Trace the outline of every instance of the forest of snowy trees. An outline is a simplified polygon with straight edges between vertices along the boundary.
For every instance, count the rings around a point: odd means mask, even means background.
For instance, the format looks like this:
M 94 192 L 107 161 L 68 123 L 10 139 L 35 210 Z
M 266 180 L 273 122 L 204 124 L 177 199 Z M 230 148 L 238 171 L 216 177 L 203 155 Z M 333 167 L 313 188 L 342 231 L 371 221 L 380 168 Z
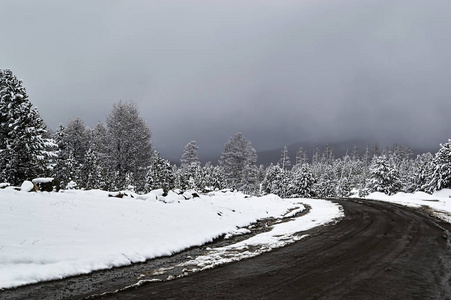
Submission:
M 328 146 L 323 150 L 317 149 L 310 159 L 301 147 L 296 155 L 295 164 L 291 163 L 287 147 L 282 150 L 280 161 L 267 167 L 256 165 L 257 154 L 251 143 L 240 133 L 235 134 L 226 142 L 218 164 L 207 163 L 202 167 L 197 153 L 198 149 L 195 141 L 189 142 L 185 147 L 178 166 L 161 157 L 152 145 L 150 128 L 142 118 L 136 104 L 120 102 L 115 104 L 105 123 L 98 123 L 92 130 L 79 118 L 74 118 L 54 132 L 49 131 L 37 111 L 32 105 L 22 84 L 11 71 L 0 69 L 0 182 L 18 186 L 24 181 L 39 177 L 53 177 L 54 189 L 99 189 L 111 191 L 128 190 L 143 193 L 156 189 L 185 191 L 186 190 L 207 191 L 226 188 L 240 190 L 250 194 L 274 193 L 282 197 L 346 197 L 357 194 L 361 196 L 378 190 L 389 195 L 401 191 L 405 192 L 424 191 L 430 193 L 443 188 L 451 188 L 451 140 L 442 144 L 436 154 L 426 153 L 414 158 L 409 147 L 398 145 L 380 151 L 376 146 L 369 146 L 361 152 L 356 147 L 343 157 L 336 158 L 332 148 Z

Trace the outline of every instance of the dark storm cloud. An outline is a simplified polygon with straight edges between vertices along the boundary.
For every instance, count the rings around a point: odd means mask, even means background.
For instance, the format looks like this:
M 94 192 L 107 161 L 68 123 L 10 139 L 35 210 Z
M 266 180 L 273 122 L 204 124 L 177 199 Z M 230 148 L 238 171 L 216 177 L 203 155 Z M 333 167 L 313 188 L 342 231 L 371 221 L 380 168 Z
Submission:
M 6 24 L 0 49 L 1 68 L 11 68 L 24 82 L 32 102 L 36 105 L 47 124 L 53 128 L 77 115 L 93 127 L 97 121 L 104 121 L 114 103 L 120 100 L 136 102 L 152 129 L 154 145 L 164 156 L 178 158 L 189 140 L 196 140 L 201 154 L 219 154 L 228 138 L 239 130 L 260 151 L 304 140 L 335 141 L 356 138 L 372 139 L 382 143 L 401 142 L 416 146 L 434 146 L 450 137 L 451 85 L 451 1 L 439 1 L 181 1 L 39 1 L 5 1 L 1 4 L 2 24 Z

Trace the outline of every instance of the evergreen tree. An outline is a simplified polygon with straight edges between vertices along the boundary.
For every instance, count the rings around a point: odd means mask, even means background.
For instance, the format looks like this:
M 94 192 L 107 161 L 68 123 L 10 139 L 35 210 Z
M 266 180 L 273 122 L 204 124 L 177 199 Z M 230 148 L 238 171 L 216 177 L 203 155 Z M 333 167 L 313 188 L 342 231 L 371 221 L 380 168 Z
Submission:
M 267 168 L 266 176 L 262 183 L 262 191 L 267 194 L 271 193 L 279 196 L 283 198 L 287 197 L 289 181 L 291 181 L 287 177 L 287 171 L 283 170 L 278 164 L 274 166 L 272 164 Z
M 351 155 L 351 159 L 355 161 L 355 160 L 359 160 L 360 158 L 359 150 L 357 146 L 358 145 L 354 145 Z
M 391 164 L 388 158 L 384 155 L 380 156 L 375 156 L 370 167 L 369 172 L 369 178 L 367 182 L 366 189 L 366 193 L 376 192 L 382 192 L 388 195 L 394 194 L 400 191 L 402 186 L 399 177 L 399 173 L 397 169 Z
M 345 174 L 348 173 L 348 183 L 350 187 L 350 194 L 346 195 L 349 196 L 352 194 L 357 194 L 357 192 L 364 189 L 365 185 L 365 177 L 368 172 L 366 167 L 361 159 L 357 156 L 353 154 L 350 160 L 345 160 Z
M 165 195 L 167 195 L 168 191 L 175 187 L 175 176 L 173 167 L 167 159 L 161 158 L 158 152 L 154 151 L 153 154 L 150 166 L 147 170 L 146 177 L 145 189 L 147 192 L 151 190 L 159 189 L 163 189 Z
M 317 179 L 314 184 L 312 189 L 314 194 L 319 197 L 328 198 L 336 197 L 338 182 L 336 171 L 333 164 L 329 164 L 323 162 L 313 170 L 314 178 Z
M 415 191 L 426 191 L 430 192 L 428 189 L 430 181 L 431 182 L 435 167 L 433 163 L 434 156 L 429 152 L 417 156 L 414 163 L 415 175 L 414 184 L 415 182 Z
M 307 155 L 303 147 L 300 147 L 297 153 L 296 158 L 296 165 L 301 165 L 307 163 L 308 160 Z
M 451 139 L 449 139 L 447 143 L 441 144 L 439 151 L 435 155 L 432 161 L 433 169 L 434 169 L 430 181 L 426 186 L 425 190 L 430 193 L 439 190 L 446 188 L 451 188 Z
M 180 169 L 177 170 L 176 175 L 176 187 L 182 190 L 192 189 L 193 190 L 203 190 L 205 186 L 203 175 L 203 170 L 202 170 L 197 152 L 198 148 L 195 141 L 191 141 L 186 145 L 183 153 L 181 159 L 181 164 Z
M 83 165 L 85 156 L 87 152 L 91 145 L 91 131 L 85 124 L 83 120 L 78 117 L 76 117 L 69 121 L 64 129 L 65 133 L 63 141 L 64 145 L 62 149 L 64 149 L 73 153 L 75 159 L 79 165 Z M 63 157 L 68 154 L 62 154 Z
M 61 123 L 58 128 L 54 134 L 53 133 L 53 138 L 58 146 L 58 150 L 57 155 L 55 167 L 53 168 L 53 172 L 52 176 L 54 177 L 57 184 L 57 189 L 64 189 L 68 182 L 67 180 L 70 176 L 67 171 L 68 167 L 67 163 L 69 151 L 67 149 L 67 145 L 65 144 L 66 138 L 66 133 L 65 128 Z M 73 154 L 72 155 L 72 159 L 74 159 Z
M 124 184 L 122 185 L 126 188 L 124 189 L 131 192 L 135 192 L 135 188 L 134 184 L 135 182 L 133 173 L 129 172 L 128 171 L 125 175 Z
M 372 158 L 370 152 L 370 147 L 367 143 L 367 145 L 364 152 L 362 159 L 362 161 L 365 167 L 367 167 L 371 164 Z
M 286 170 L 290 169 L 291 165 L 291 161 L 288 155 L 288 149 L 285 145 L 282 151 L 281 157 L 279 161 L 279 166 L 284 170 Z
M 373 158 L 378 156 L 382 156 L 381 155 L 378 144 L 376 143 L 375 142 L 370 150 L 369 155 L 369 159 L 372 161 Z
M 301 164 L 299 168 L 297 168 L 293 171 L 292 180 L 289 186 L 289 191 L 290 197 L 295 197 L 310 198 L 314 196 L 313 187 L 316 181 L 310 166 L 307 162 L 303 164 Z
M 108 132 L 104 124 L 99 122 L 92 131 L 91 150 L 95 154 L 96 158 L 96 162 L 98 166 L 100 174 L 101 179 L 100 184 L 98 188 L 106 190 L 116 190 L 120 188 L 115 187 L 116 181 L 116 172 L 110 167 L 113 165 L 111 162 L 110 140 Z
M 257 155 L 255 150 L 250 142 L 245 139 L 241 133 L 237 133 L 228 140 L 224 147 L 219 163 L 223 170 L 227 187 L 240 190 L 247 192 L 255 192 L 256 188 L 256 180 L 257 166 L 256 168 Z
M 185 165 L 177 170 L 175 174 L 176 178 L 176 187 L 182 190 L 186 190 L 190 189 L 195 190 L 202 190 L 205 186 L 204 182 L 203 171 L 199 163 L 193 162 L 188 165 Z
M 218 190 L 225 188 L 225 186 L 224 181 L 225 183 L 224 177 L 221 166 L 214 166 L 213 167 L 211 163 L 206 163 L 202 170 L 202 174 L 204 184 L 203 188 L 205 191 Z
M 117 172 L 116 185 L 121 189 L 126 188 L 125 177 L 127 173 L 132 173 L 135 181 L 133 184 L 136 188 L 138 192 L 143 191 L 146 183 L 146 177 L 147 169 L 151 162 L 152 157 L 151 132 L 145 121 L 140 117 L 137 106 L 132 103 L 127 103 L 119 102 L 118 104 L 114 104 L 113 109 L 107 120 L 110 153 L 109 158 L 110 164 L 110 169 Z
M 54 135 L 54 139 L 56 140 L 59 149 L 53 176 L 60 184 L 60 188 L 66 188 L 68 182 L 73 181 L 77 184 L 76 188 L 86 188 L 87 184 L 83 180 L 88 178 L 88 175 L 83 175 L 83 166 L 86 155 L 91 143 L 91 131 L 80 118 L 76 117 L 74 119 L 70 120 L 66 126 L 60 125 Z M 70 156 L 70 162 L 68 160 Z
M 312 157 L 312 166 L 313 166 L 317 165 L 320 161 L 321 156 L 320 154 L 320 150 L 317 146 L 314 151 Z
M 198 146 L 197 146 L 195 141 L 191 141 L 186 145 L 183 153 L 181 159 L 181 168 L 184 168 L 191 165 L 191 164 L 195 164 L 200 165 L 200 163 L 197 151 L 198 150 Z
M 314 154 L 311 168 L 315 179 L 315 183 L 312 188 L 314 194 L 319 197 L 335 197 L 337 189 L 338 181 L 336 170 L 334 162 L 334 156 L 332 147 L 330 145 L 326 145 L 325 151 L 320 156 L 320 152 L 319 148 L 316 149 Z
M 327 144 L 325 149 L 321 157 L 321 161 L 324 163 L 328 164 L 332 164 L 335 158 L 334 156 L 333 149 L 329 144 Z
M 103 123 L 99 122 L 96 126 L 92 131 L 92 135 L 91 146 L 92 151 L 95 152 L 100 165 L 104 168 L 107 168 L 109 164 L 109 155 L 110 151 L 109 147 L 110 143 L 109 136 L 106 128 Z
M 345 155 L 342 159 L 337 159 L 335 162 L 335 173 L 337 177 L 337 181 L 336 194 L 339 197 L 348 197 L 352 195 L 357 193 L 361 187 L 362 174 L 363 170 L 363 164 L 358 158 L 358 156 L 351 154 L 352 156 Z
M 336 197 L 346 197 L 350 195 L 352 189 L 350 184 L 351 170 L 350 171 L 351 165 L 351 159 L 347 154 L 342 158 L 344 159 L 337 159 L 334 164 L 335 168 L 335 172 L 337 175 Z
M 47 131 L 46 126 L 36 109 L 33 108 L 25 89 L 22 85 L 22 83 L 9 69 L 5 70 L 0 70 L 0 181 L 4 181 L 16 185 L 20 184 L 23 180 L 30 180 L 36 177 L 47 175 L 50 167 L 50 162 L 52 158 L 56 156 L 56 143 L 46 135 Z
M 54 169 L 59 173 L 56 173 L 55 179 L 59 182 L 59 188 L 67 189 L 70 182 L 76 182 L 74 183 L 80 182 L 80 167 L 74 156 L 72 151 L 69 153 L 67 158 L 58 162 L 58 169 Z
M 85 155 L 84 162 L 82 166 L 80 171 L 80 175 L 79 186 L 88 190 L 91 189 L 98 189 L 102 188 L 103 184 L 102 175 L 102 171 L 97 159 L 96 153 L 89 148 Z

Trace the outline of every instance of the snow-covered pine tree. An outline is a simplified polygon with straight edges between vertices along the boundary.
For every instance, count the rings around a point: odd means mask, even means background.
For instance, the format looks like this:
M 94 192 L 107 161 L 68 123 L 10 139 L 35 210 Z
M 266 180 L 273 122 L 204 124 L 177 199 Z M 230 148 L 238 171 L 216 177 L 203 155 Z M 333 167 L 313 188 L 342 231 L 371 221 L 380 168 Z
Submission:
M 165 195 L 167 195 L 168 191 L 174 188 L 175 178 L 174 169 L 169 161 L 161 157 L 157 151 L 153 151 L 153 154 L 151 159 L 151 163 L 149 168 L 147 168 L 147 173 L 145 179 L 146 180 L 145 187 L 146 192 L 157 189 L 163 189 Z
M 318 148 L 317 146 L 313 152 L 312 157 L 312 167 L 313 167 L 318 164 L 320 163 L 321 155 L 319 146 Z
M 303 147 L 300 147 L 298 150 L 296 157 L 296 165 L 301 165 L 307 163 L 308 160 L 307 155 Z
M 414 183 L 415 191 L 426 191 L 428 188 L 428 184 L 431 182 L 435 167 L 433 163 L 434 156 L 429 152 L 422 154 L 417 156 L 414 162 L 414 166 L 415 174 Z
M 401 190 L 404 192 L 408 193 L 412 193 L 416 191 L 417 187 L 416 186 L 416 167 L 413 159 L 404 159 L 399 162 L 398 168 L 399 171 L 401 184 L 402 186 Z
M 377 156 L 381 156 L 381 155 L 378 144 L 376 143 L 374 143 L 370 149 L 369 156 L 370 160 L 372 161 L 373 158 Z
M 75 158 L 73 152 L 69 152 L 67 158 L 63 160 L 59 160 L 58 163 L 57 168 L 54 170 L 58 172 L 54 175 L 57 183 L 59 183 L 59 187 L 57 188 L 66 189 L 71 181 L 76 183 L 80 181 L 80 170 L 81 168 Z
M 317 148 L 315 151 L 311 167 L 313 175 L 316 180 L 315 185 L 311 188 L 314 194 L 319 197 L 336 197 L 336 191 L 338 178 L 337 173 L 332 146 L 327 145 L 325 150 L 320 156 L 320 150 Z
M 191 165 L 192 164 L 196 164 L 200 165 L 200 161 L 198 155 L 198 151 L 197 153 L 198 147 L 195 141 L 190 141 L 185 147 L 184 151 L 181 158 L 181 168 L 184 168 Z
M 91 149 L 97 154 L 98 158 L 98 160 L 102 162 L 105 166 L 106 167 L 108 161 L 109 151 L 110 153 L 109 146 L 110 144 L 109 137 L 107 129 L 104 124 L 105 123 L 99 122 L 98 122 L 94 129 L 92 131 Z
M 137 106 L 132 103 L 125 103 L 121 102 L 114 104 L 113 109 L 107 120 L 107 124 L 109 140 L 110 156 L 110 169 L 118 172 L 117 181 L 117 186 L 121 189 L 126 188 L 125 183 L 125 177 L 127 173 L 132 173 L 135 181 L 133 185 L 135 186 L 137 192 L 143 191 L 146 183 L 146 175 L 148 166 L 151 165 L 152 152 L 151 137 L 151 132 L 145 121 L 139 114 Z
M 85 155 L 84 162 L 81 168 L 80 173 L 80 177 L 79 184 L 81 188 L 90 189 L 98 189 L 102 188 L 103 182 L 102 175 L 102 171 L 100 166 L 98 162 L 97 156 L 95 152 L 89 148 Z
M 366 169 L 371 163 L 372 159 L 370 151 L 370 146 L 371 145 L 367 144 L 365 150 L 363 154 L 362 161 Z
M 103 123 L 99 122 L 92 131 L 91 148 L 96 157 L 97 163 L 100 170 L 102 180 L 101 180 L 99 188 L 106 190 L 116 190 L 115 184 L 116 182 L 115 175 L 115 171 L 111 167 L 112 164 L 110 158 L 110 141 L 107 129 Z
M 124 186 L 126 191 L 133 192 L 135 192 L 135 188 L 134 183 L 135 182 L 133 173 L 129 172 L 128 171 L 125 175 Z
M 297 168 L 293 170 L 292 180 L 289 186 L 289 191 L 290 197 L 297 197 L 310 198 L 314 196 L 313 187 L 316 181 L 310 166 L 308 163 L 303 163 Z
M 440 144 L 440 148 L 433 158 L 432 162 L 434 171 L 433 171 L 430 182 L 426 186 L 425 191 L 431 193 L 446 188 L 451 188 L 451 139 L 449 139 L 447 143 Z
M 61 183 L 60 187 L 65 189 L 67 182 L 67 178 L 63 177 L 66 172 L 63 170 L 68 168 L 67 161 L 70 155 L 72 155 L 71 159 L 75 161 L 70 163 L 71 173 L 77 175 L 70 180 L 74 181 L 77 185 L 77 188 L 86 188 L 87 183 L 79 181 L 87 178 L 88 175 L 85 176 L 82 169 L 86 155 L 91 144 L 91 131 L 85 124 L 83 120 L 78 117 L 76 117 L 68 122 L 66 126 L 60 125 L 54 135 L 54 137 L 57 142 L 59 149 L 57 161 L 54 170 L 54 177 Z
M 279 164 L 274 165 L 272 163 L 267 169 L 266 176 L 261 185 L 262 186 L 262 190 L 266 195 L 271 193 L 277 195 L 281 197 L 287 197 L 288 184 L 286 179 L 285 172 L 280 166 Z
M 357 160 L 352 159 L 351 157 L 346 154 L 342 159 L 335 159 L 335 173 L 337 177 L 336 194 L 337 197 L 347 197 L 351 195 L 351 191 L 358 189 L 358 178 L 356 178 L 356 173 L 359 169 L 356 164 Z
M 288 147 L 286 146 L 285 145 L 281 152 L 281 157 L 279 161 L 279 166 L 284 170 L 289 170 L 291 167 L 291 161 L 288 155 Z
M 323 162 L 319 164 L 321 165 L 315 167 L 312 171 L 316 180 L 315 184 L 313 185 L 312 190 L 315 195 L 319 197 L 323 197 L 328 198 L 336 197 L 338 182 L 337 170 L 334 164 L 331 164 Z
M 359 149 L 357 145 L 354 145 L 350 156 L 352 160 L 360 160 L 360 158 Z
M 203 178 L 203 174 L 198 155 L 197 151 L 198 147 L 195 141 L 191 141 L 186 145 L 183 153 L 181 159 L 181 164 L 180 168 L 176 171 L 176 187 L 182 190 L 192 189 L 195 190 L 203 190 L 204 186 Z
M 202 167 L 201 169 L 200 163 L 193 162 L 180 168 L 176 171 L 175 176 L 176 188 L 183 190 L 187 190 L 190 189 L 195 190 L 199 190 L 199 191 L 203 189 L 204 185 L 203 180 L 204 182 Z
M 395 143 L 392 148 L 388 148 L 386 152 L 392 165 L 398 170 L 399 175 L 399 179 L 402 186 L 401 191 L 410 193 L 415 191 L 415 173 L 414 166 L 412 158 L 412 152 L 409 146 L 405 146 Z
M 224 177 L 221 166 L 214 166 L 209 162 L 205 164 L 206 165 L 202 168 L 203 188 L 205 191 L 218 190 L 225 188 L 224 179 Z
M 347 156 L 343 159 L 343 168 L 340 174 L 343 173 L 340 177 L 347 177 L 346 183 L 349 187 L 349 194 L 342 193 L 342 196 L 349 196 L 352 194 L 357 194 L 357 192 L 364 188 L 365 184 L 365 176 L 368 172 L 363 162 L 359 157 L 358 152 L 352 152 L 351 157 Z
M 330 164 L 330 165 L 333 164 L 335 158 L 332 146 L 329 144 L 327 144 L 325 149 L 321 156 L 321 160 L 323 163 Z
M 75 159 L 80 166 L 83 165 L 85 156 L 87 152 L 91 145 L 92 136 L 91 129 L 85 125 L 84 121 L 78 117 L 75 117 L 66 124 L 65 131 L 64 139 L 63 141 L 65 150 L 73 153 Z M 67 156 L 67 153 L 61 156 Z
M 402 186 L 399 177 L 399 173 L 397 169 L 391 164 L 389 159 L 384 155 L 373 157 L 372 163 L 369 170 L 369 177 L 367 181 L 366 188 L 366 194 L 373 192 L 382 192 L 388 195 L 392 195 L 401 190 Z
M 245 139 L 241 133 L 237 133 L 229 139 L 225 145 L 219 163 L 223 170 L 227 187 L 240 190 L 251 193 L 256 191 L 256 180 L 257 166 L 256 168 L 257 155 L 255 150 L 250 142 Z
M 240 190 L 246 193 L 252 194 L 256 194 L 259 191 L 257 177 L 258 169 L 256 165 L 257 155 L 254 148 L 252 148 L 253 152 L 251 151 L 249 152 L 255 154 L 255 159 L 252 163 L 248 163 L 244 165 L 244 167 L 240 184 L 238 185 L 239 189 Z
M 60 125 L 54 135 L 54 138 L 58 145 L 58 156 L 56 160 L 56 164 L 53 171 L 53 177 L 55 177 L 56 181 L 60 183 L 60 188 L 66 188 L 69 179 L 77 184 L 76 188 L 85 188 L 86 184 L 85 182 L 80 182 L 82 176 L 83 177 L 81 168 L 83 166 L 86 153 L 89 148 L 91 141 L 91 135 L 90 130 L 80 118 L 76 117 L 74 119 L 70 120 L 66 126 Z M 68 174 L 68 169 L 70 172 L 70 177 Z M 68 162 L 69 156 L 71 156 L 69 161 Z
M 33 108 L 25 89 L 22 85 L 22 81 L 18 79 L 10 69 L 0 70 L 0 181 L 7 182 L 16 185 L 21 183 L 25 180 L 30 180 L 36 177 L 49 175 L 50 162 L 56 155 L 56 145 L 54 141 L 46 136 L 47 130 L 44 122 L 35 108 Z

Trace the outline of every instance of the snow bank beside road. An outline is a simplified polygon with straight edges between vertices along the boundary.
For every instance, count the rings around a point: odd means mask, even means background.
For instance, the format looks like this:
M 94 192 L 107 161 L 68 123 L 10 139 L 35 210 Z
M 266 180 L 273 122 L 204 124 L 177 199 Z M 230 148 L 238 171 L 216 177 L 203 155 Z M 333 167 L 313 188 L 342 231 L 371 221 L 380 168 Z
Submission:
M 311 199 L 291 199 L 300 203 L 310 206 L 310 212 L 304 216 L 296 218 L 287 222 L 283 222 L 274 224 L 272 230 L 254 236 L 238 243 L 223 247 L 211 249 L 207 254 L 181 264 L 179 266 L 184 267 L 187 273 L 203 270 L 227 263 L 253 257 L 272 250 L 278 248 L 291 244 L 302 239 L 308 235 L 299 235 L 300 231 L 305 231 L 318 226 L 324 225 L 344 217 L 344 213 L 340 205 L 327 200 Z M 166 270 L 158 270 L 157 272 L 163 272 Z M 146 281 L 142 280 L 138 285 Z M 292 215 L 290 213 L 285 216 Z
M 407 193 L 400 192 L 394 195 L 389 196 L 383 193 L 377 192 L 372 193 L 364 198 L 371 199 L 399 204 L 411 207 L 417 207 L 426 206 L 432 209 L 435 215 L 440 218 L 449 223 L 451 223 L 451 189 L 445 189 L 438 191 L 431 195 L 423 192 Z
M 262 218 L 283 216 L 291 209 L 301 207 L 297 200 L 283 200 L 274 195 L 246 198 L 242 193 L 214 193 L 187 201 L 182 197 L 173 193 L 164 199 L 166 203 L 156 200 L 162 198 L 158 193 L 148 194 L 140 199 L 128 197 L 119 198 L 109 197 L 107 192 L 97 191 L 65 191 L 58 193 L 27 193 L 8 188 L 0 191 L 0 289 L 46 280 L 56 279 L 101 269 L 124 265 L 180 251 L 189 247 L 204 244 L 223 234 L 236 232 L 237 227 L 245 226 Z

